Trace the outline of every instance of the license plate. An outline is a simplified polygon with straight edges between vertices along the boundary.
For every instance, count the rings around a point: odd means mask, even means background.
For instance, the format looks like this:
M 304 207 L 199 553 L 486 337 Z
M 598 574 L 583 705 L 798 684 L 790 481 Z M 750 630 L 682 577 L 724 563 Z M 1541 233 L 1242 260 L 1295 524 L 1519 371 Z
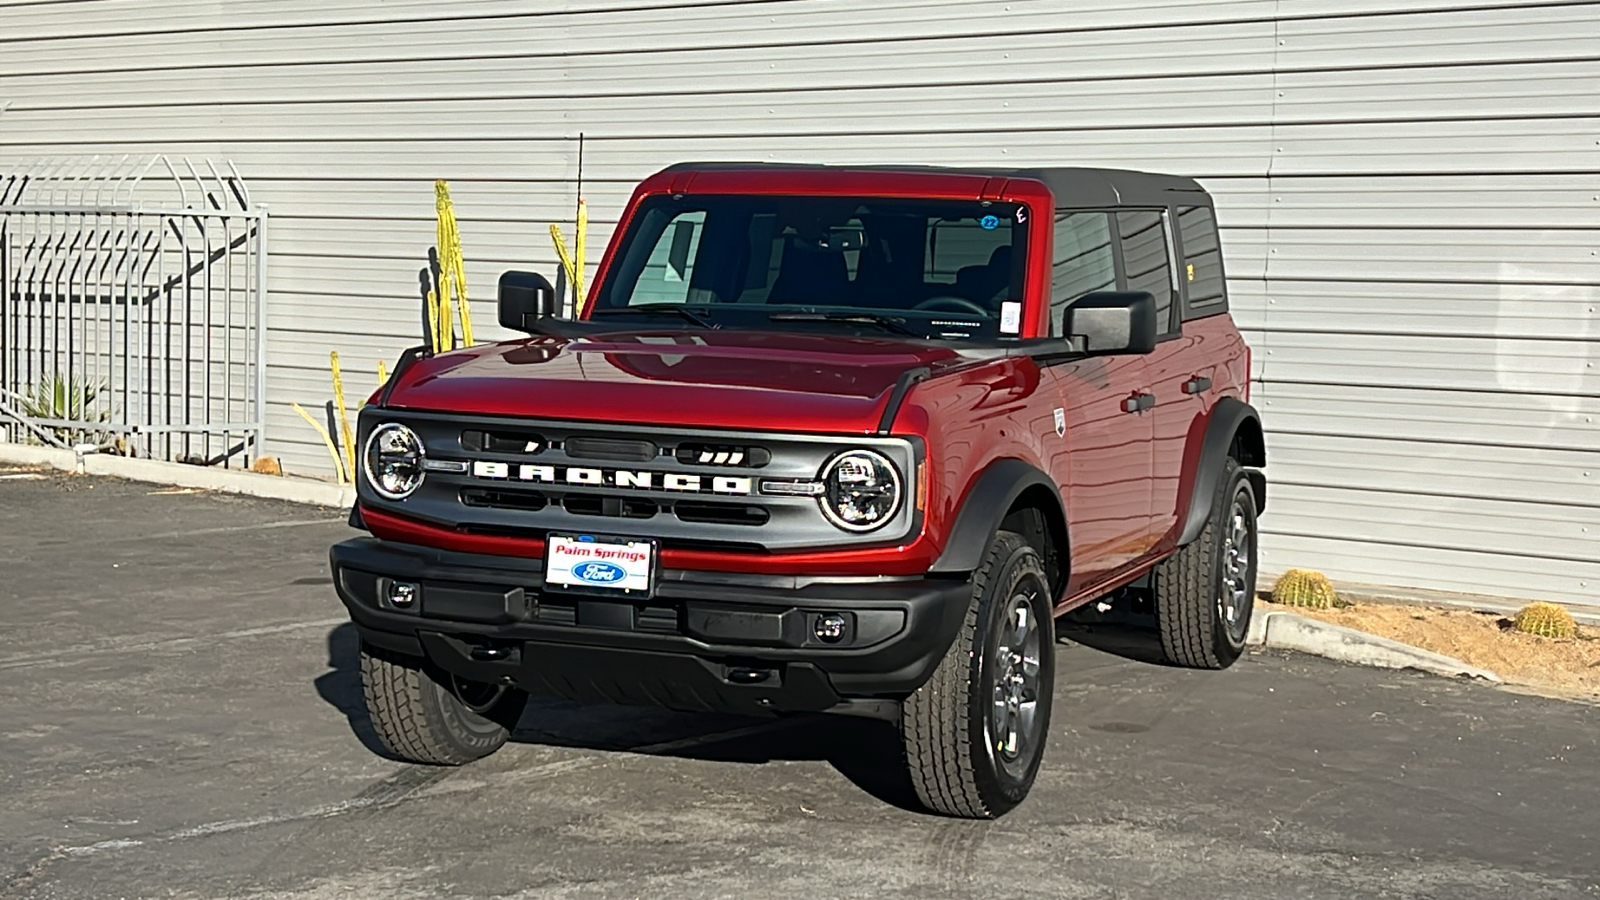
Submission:
M 629 595 L 648 594 L 654 583 L 656 549 L 653 541 L 621 538 L 608 538 L 589 535 L 550 535 L 547 543 L 546 584 L 557 588 Z

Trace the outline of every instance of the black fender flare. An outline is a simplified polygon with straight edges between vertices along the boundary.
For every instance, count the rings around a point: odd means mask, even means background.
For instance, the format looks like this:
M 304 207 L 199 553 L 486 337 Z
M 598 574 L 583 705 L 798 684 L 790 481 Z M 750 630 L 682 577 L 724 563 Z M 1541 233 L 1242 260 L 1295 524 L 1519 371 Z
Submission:
M 1240 462 L 1254 468 L 1247 473 L 1255 493 L 1259 511 L 1266 507 L 1266 477 L 1258 469 L 1265 464 L 1265 453 L 1261 441 L 1260 416 L 1251 405 L 1233 397 L 1224 397 L 1217 402 L 1211 411 L 1194 472 L 1193 484 L 1177 545 L 1181 547 L 1197 540 L 1212 512 L 1212 501 L 1230 449 L 1241 428 L 1247 429 L 1246 458 Z
M 948 533 L 942 553 L 929 569 L 931 575 L 964 575 L 975 570 L 982 564 L 992 536 L 997 532 L 1013 504 L 1023 493 L 1041 487 L 1054 500 L 1056 520 L 1052 525 L 1060 529 L 1059 536 L 1066 539 L 1066 519 L 1061 504 L 1059 487 L 1050 476 L 1037 467 L 1020 459 L 1004 458 L 993 462 L 974 480 Z M 1061 547 L 1062 559 L 1066 560 L 1066 547 Z

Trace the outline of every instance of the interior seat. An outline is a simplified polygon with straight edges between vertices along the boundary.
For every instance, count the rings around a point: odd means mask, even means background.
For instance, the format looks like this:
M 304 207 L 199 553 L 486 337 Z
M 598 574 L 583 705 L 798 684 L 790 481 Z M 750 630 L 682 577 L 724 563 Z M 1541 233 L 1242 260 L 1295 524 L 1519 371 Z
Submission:
M 995 248 L 986 264 L 963 267 L 957 271 L 953 293 L 967 298 L 991 311 L 997 308 L 997 299 L 1009 286 L 1011 275 L 1011 246 L 1003 245 Z
M 795 238 L 790 238 L 785 247 L 778 275 L 768 296 L 768 303 L 779 304 L 848 305 L 851 285 L 847 263 L 841 252 L 800 249 Z

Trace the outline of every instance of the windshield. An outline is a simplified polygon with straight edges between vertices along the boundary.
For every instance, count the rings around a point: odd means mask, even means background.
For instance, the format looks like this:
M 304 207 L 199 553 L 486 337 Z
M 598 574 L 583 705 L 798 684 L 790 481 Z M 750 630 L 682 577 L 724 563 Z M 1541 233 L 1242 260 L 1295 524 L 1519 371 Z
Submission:
M 595 299 L 592 317 L 671 321 L 674 327 L 854 331 L 948 339 L 987 338 L 1019 334 L 1029 215 L 1021 204 L 977 201 L 757 195 L 694 195 L 646 199 L 619 247 L 615 266 Z

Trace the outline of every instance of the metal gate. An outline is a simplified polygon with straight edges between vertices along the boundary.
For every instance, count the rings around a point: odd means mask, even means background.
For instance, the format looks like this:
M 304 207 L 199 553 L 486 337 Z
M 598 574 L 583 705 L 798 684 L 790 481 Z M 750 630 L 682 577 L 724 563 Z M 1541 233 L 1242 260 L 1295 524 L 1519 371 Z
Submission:
M 156 158 L 42 160 L 0 172 L 0 434 L 12 441 L 67 446 L 91 444 L 107 452 L 215 465 L 247 465 L 258 453 L 263 438 L 266 212 L 251 202 L 248 188 L 234 168 Z

